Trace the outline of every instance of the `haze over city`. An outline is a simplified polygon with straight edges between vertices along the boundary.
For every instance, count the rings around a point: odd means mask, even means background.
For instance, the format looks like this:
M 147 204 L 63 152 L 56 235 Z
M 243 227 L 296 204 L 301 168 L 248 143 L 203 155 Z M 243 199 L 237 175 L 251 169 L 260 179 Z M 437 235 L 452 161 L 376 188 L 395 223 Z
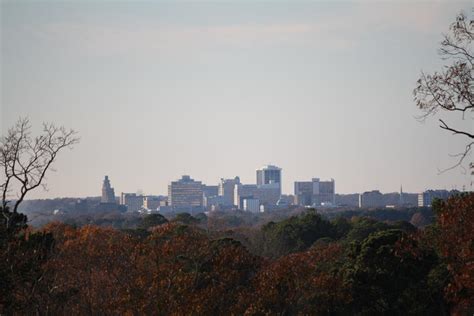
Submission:
M 442 67 L 437 50 L 447 26 L 460 11 L 471 12 L 472 2 L 375 3 L 371 2 L 333 3 L 279 1 L 271 5 L 266 2 L 183 3 L 159 2 L 148 3 L 74 2 L 29 2 L 1 1 L 1 92 L 0 121 L 2 134 L 20 117 L 28 116 L 36 131 L 44 120 L 78 130 L 81 141 L 73 150 L 62 152 L 54 167 L 58 172 L 47 175 L 48 191 L 34 191 L 29 198 L 97 196 L 104 175 L 109 175 L 117 191 L 132 192 L 140 190 L 148 194 L 166 194 L 168 184 L 186 174 L 206 184 L 216 184 L 220 178 L 240 177 L 243 183 L 255 183 L 255 169 L 267 164 L 275 164 L 282 168 L 283 193 L 292 193 L 294 181 L 315 178 L 336 179 L 336 191 L 341 194 L 378 189 L 385 192 L 398 191 L 401 184 L 405 192 L 420 192 L 428 188 L 472 190 L 472 176 L 457 169 L 439 174 L 439 170 L 447 168 L 456 162 L 450 155 L 464 150 L 465 140 L 440 129 L 436 116 L 421 123 L 415 118 L 421 114 L 413 101 L 412 91 L 422 69 L 429 72 Z M 456 125 L 472 131 L 472 121 L 467 120 Z

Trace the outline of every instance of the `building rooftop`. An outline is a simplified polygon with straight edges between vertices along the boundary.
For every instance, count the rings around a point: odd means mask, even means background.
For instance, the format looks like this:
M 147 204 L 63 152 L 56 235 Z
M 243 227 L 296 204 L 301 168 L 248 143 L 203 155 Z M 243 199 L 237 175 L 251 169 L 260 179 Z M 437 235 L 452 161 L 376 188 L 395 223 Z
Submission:
M 277 167 L 278 166 L 267 164 L 269 165 L 265 165 L 261 168 L 256 170 L 281 170 L 281 168 Z

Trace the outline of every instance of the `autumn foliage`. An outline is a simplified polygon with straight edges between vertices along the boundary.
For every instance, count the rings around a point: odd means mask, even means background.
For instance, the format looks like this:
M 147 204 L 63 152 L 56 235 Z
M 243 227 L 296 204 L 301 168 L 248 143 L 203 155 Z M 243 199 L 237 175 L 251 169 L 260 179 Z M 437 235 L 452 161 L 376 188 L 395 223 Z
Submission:
M 228 237 L 231 233 L 200 228 L 193 220 L 189 222 L 160 220 L 137 229 L 139 233 L 95 226 L 75 227 L 59 223 L 50 224 L 37 231 L 27 228 L 19 228 L 13 232 L 2 231 L 0 253 L 2 257 L 0 274 L 1 290 L 0 313 L 5 314 L 86 314 L 231 315 L 292 315 L 441 314 L 470 315 L 473 310 L 473 270 L 474 194 L 465 194 L 437 204 L 437 219 L 435 224 L 417 231 L 407 223 L 383 223 L 368 219 L 337 220 L 329 222 L 313 211 L 262 227 L 255 238 L 246 241 L 247 245 Z M 257 249 L 265 249 L 269 255 L 262 256 Z
M 158 310 L 164 314 L 178 314 L 182 315 L 195 314 L 216 314 L 220 312 L 230 312 L 237 302 L 240 293 L 249 286 L 249 282 L 259 269 L 261 259 L 249 253 L 240 243 L 230 239 L 210 239 L 201 231 L 196 228 L 177 224 L 169 224 L 156 228 L 151 235 L 142 246 L 139 267 L 142 272 L 140 278 L 141 286 L 147 290 L 145 294 L 147 298 L 141 306 L 140 313 L 152 313 Z
M 447 202 L 443 202 L 439 205 L 438 224 L 440 253 L 445 260 L 451 277 L 446 290 L 447 299 L 455 305 L 455 310 L 457 314 L 474 313 L 474 194 L 469 194 L 462 197 L 452 197 Z
M 281 314 L 285 315 L 298 314 L 327 314 L 331 312 L 343 311 L 351 300 L 349 288 L 344 282 L 342 266 L 344 255 L 342 245 L 334 244 L 313 247 L 305 252 L 293 254 L 280 258 L 264 267 L 255 278 L 254 283 L 253 293 L 249 295 L 251 298 L 244 312 L 248 315 L 266 315 Z

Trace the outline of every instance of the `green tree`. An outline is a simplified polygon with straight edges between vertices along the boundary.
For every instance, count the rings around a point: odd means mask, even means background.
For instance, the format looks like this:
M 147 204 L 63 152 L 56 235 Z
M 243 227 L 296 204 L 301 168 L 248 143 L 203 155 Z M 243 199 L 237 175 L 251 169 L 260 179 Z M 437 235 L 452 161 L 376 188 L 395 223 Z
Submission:
M 147 230 L 147 229 L 160 225 L 167 223 L 168 221 L 163 215 L 159 214 L 149 214 L 144 217 L 139 225 L 139 228 Z
M 174 221 L 183 223 L 184 224 L 196 224 L 200 221 L 194 217 L 190 214 L 185 212 L 186 213 L 179 213 L 175 216 Z
M 351 229 L 347 232 L 346 239 L 349 241 L 361 241 L 368 237 L 371 234 L 376 232 L 385 230 L 389 228 L 389 225 L 386 224 L 367 217 L 357 217 L 352 219 L 351 223 L 352 225 Z
M 310 210 L 299 216 L 294 216 L 277 223 L 271 222 L 263 226 L 262 230 L 264 237 L 263 254 L 270 257 L 277 257 L 291 253 L 306 250 L 316 241 L 321 238 L 326 237 L 334 238 L 337 237 L 336 231 L 331 223 L 323 218 L 314 210 Z
M 354 242 L 350 255 L 353 259 L 347 264 L 346 281 L 352 285 L 352 293 L 354 301 L 353 310 L 358 314 L 388 314 L 399 315 L 427 313 L 440 314 L 440 306 L 435 303 L 428 284 L 428 275 L 438 263 L 436 255 L 432 252 L 424 252 L 418 256 L 409 251 L 399 252 L 399 241 L 407 235 L 398 229 L 388 229 L 390 230 L 379 231 L 372 234 L 360 243 Z

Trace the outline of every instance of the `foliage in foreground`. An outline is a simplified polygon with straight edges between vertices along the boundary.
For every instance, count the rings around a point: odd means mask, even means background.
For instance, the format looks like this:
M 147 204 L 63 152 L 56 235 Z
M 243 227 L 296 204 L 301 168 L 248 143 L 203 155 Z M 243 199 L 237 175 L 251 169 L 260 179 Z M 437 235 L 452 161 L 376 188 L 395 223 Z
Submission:
M 184 218 L 169 222 L 158 216 L 148 218 L 139 229 L 126 231 L 94 226 L 75 227 L 59 223 L 51 224 L 36 232 L 26 227 L 26 217 L 15 217 L 16 225 L 1 231 L 0 313 L 5 314 L 189 314 L 237 314 L 256 315 L 271 314 L 292 315 L 297 314 L 334 315 L 357 314 L 472 314 L 474 297 L 473 249 L 474 219 L 474 194 L 454 197 L 436 206 L 437 214 L 436 224 L 419 231 L 407 223 L 388 224 L 365 218 L 326 220 L 313 211 L 279 222 L 266 224 L 255 234 L 246 238 L 249 248 L 240 242 L 228 237 L 229 233 L 204 230 Z M 9 210 L 2 210 L 2 214 L 9 214 Z

